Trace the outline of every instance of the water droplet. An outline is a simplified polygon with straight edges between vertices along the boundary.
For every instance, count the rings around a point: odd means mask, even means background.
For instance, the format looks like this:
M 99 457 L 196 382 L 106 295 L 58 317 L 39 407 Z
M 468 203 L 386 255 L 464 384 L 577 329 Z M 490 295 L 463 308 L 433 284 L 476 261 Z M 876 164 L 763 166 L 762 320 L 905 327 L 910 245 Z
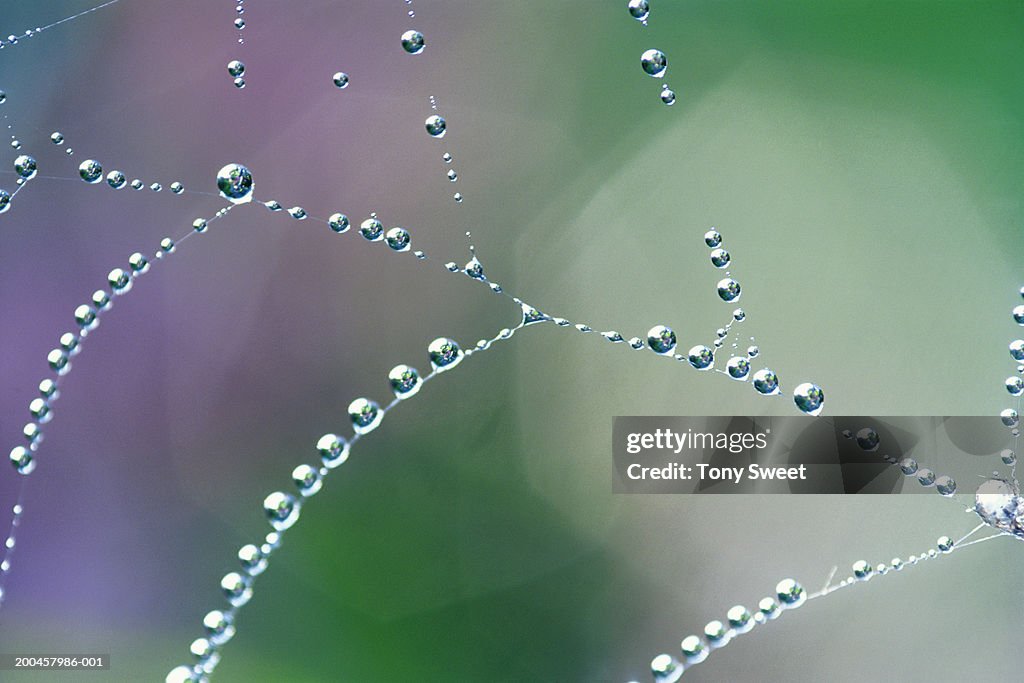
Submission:
M 346 88 L 349 84 L 349 76 L 347 73 L 338 71 L 334 74 L 332 78 L 334 84 L 337 88 L 342 89 Z
M 806 599 L 806 594 L 803 587 L 796 581 L 788 578 L 779 582 L 776 587 L 776 593 L 779 600 L 787 609 L 799 607 Z
M 871 579 L 874 574 L 874 568 L 864 560 L 859 560 L 852 565 L 852 569 L 855 579 L 862 581 L 867 581 Z
M 114 268 L 108 275 L 108 282 L 112 288 L 115 294 L 120 294 L 129 290 L 131 285 L 131 276 L 126 272 L 119 268 Z
M 353 426 L 354 431 L 358 434 L 365 434 L 374 430 L 381 422 L 383 418 L 383 412 L 375 401 L 364 398 L 357 398 L 348 405 L 348 414 Z
M 652 659 L 651 668 L 652 674 L 656 683 L 674 683 L 679 679 L 683 672 L 683 666 L 670 655 L 666 654 L 661 654 Z
M 815 384 L 806 382 L 797 386 L 794 392 L 794 401 L 797 407 L 803 412 L 810 415 L 815 416 L 819 415 L 823 408 L 825 397 L 823 390 Z
M 237 572 L 230 572 L 221 579 L 221 588 L 229 603 L 235 607 L 240 607 L 248 602 L 252 598 L 251 577 Z
M 10 209 L 11 197 L 10 193 L 5 190 L 0 189 L 0 215 Z
M 727 363 L 726 369 L 730 377 L 737 380 L 742 381 L 746 380 L 750 370 L 750 365 L 748 360 L 743 357 L 731 357 Z
M 1018 376 L 1011 376 L 1006 379 L 1005 384 L 1007 391 L 1013 396 L 1020 396 L 1024 391 L 1024 380 Z
M 256 576 L 262 573 L 267 567 L 268 561 L 266 556 L 259 547 L 253 544 L 246 544 L 239 549 L 238 558 L 243 568 L 248 575 L 252 576 Z
M 52 143 L 56 145 L 60 145 L 64 143 L 65 137 L 58 131 L 56 131 L 51 134 L 50 139 Z
M 394 394 L 400 399 L 408 398 L 414 395 L 419 391 L 422 384 L 418 371 L 414 368 L 410 366 L 402 364 L 396 366 L 389 372 L 388 377 L 389 383 Z
M 1024 305 L 1018 305 L 1013 309 L 1012 314 L 1014 320 L 1020 325 L 1024 326 Z
M 308 497 L 313 495 L 321 489 L 322 485 L 322 480 L 318 470 L 314 467 L 307 464 L 301 464 L 294 469 L 292 473 L 292 477 L 300 493 L 304 497 Z
M 246 81 L 240 77 L 233 80 L 233 85 L 238 89 L 243 89 L 246 85 Z
M 441 138 L 446 134 L 446 120 L 442 117 L 436 114 L 428 117 L 425 121 L 425 127 L 427 131 L 432 137 Z
M 333 231 L 340 234 L 349 230 L 350 222 L 347 216 L 341 213 L 334 213 L 329 217 L 328 222 L 330 228 Z
M 880 438 L 876 430 L 870 427 L 866 427 L 859 430 L 856 435 L 856 440 L 859 447 L 865 451 L 872 452 L 878 449 L 880 442 Z
M 243 76 L 245 72 L 246 67 L 244 63 L 238 60 L 231 60 L 227 66 L 227 71 L 231 77 L 236 78 Z
M 170 188 L 171 192 L 176 195 L 180 194 L 184 191 L 184 187 L 181 182 L 176 181 L 171 183 Z
M 730 254 L 725 249 L 717 248 L 711 252 L 710 257 L 712 264 L 717 268 L 724 268 L 728 266 L 731 259 Z
M 37 163 L 35 159 L 28 155 L 19 155 L 14 162 L 14 169 L 17 175 L 26 180 L 33 178 L 37 172 Z
M 408 251 L 411 239 L 409 232 L 401 227 L 393 227 L 386 233 L 386 243 L 393 251 L 402 252 Z
M 245 166 L 235 163 L 231 163 L 221 168 L 217 174 L 217 186 L 221 196 L 234 204 L 238 204 L 251 201 L 253 197 L 254 182 L 251 172 Z
M 208 638 L 216 645 L 220 645 L 226 643 L 234 635 L 235 629 L 233 622 L 233 615 L 219 610 L 212 610 L 203 617 L 203 624 Z
M 1000 412 L 1000 418 L 1003 424 L 1008 427 L 1016 427 L 1019 423 L 1019 416 L 1017 411 L 1013 409 L 1005 409 Z
M 779 393 L 779 385 L 778 376 L 772 370 L 765 368 L 756 372 L 753 377 L 753 386 L 756 391 L 763 395 L 775 395 Z
M 360 228 L 360 234 L 369 241 L 374 242 L 379 241 L 383 238 L 384 230 L 383 224 L 376 218 L 372 217 L 362 221 Z
M 103 169 L 100 163 L 94 160 L 85 160 L 79 167 L 79 176 L 86 182 L 92 184 L 99 182 L 103 174 Z
M 675 332 L 669 327 L 662 325 L 657 325 L 649 330 L 647 336 L 647 342 L 652 351 L 661 355 L 665 355 L 670 353 L 675 349 L 677 342 L 677 338 Z
M 333 433 L 329 433 L 322 436 L 318 441 L 316 445 L 317 450 L 325 467 L 332 469 L 337 467 L 342 464 L 348 459 L 349 453 L 349 443 L 343 438 Z
M 698 345 L 690 348 L 687 358 L 691 366 L 699 370 L 706 370 L 712 368 L 714 363 L 714 354 L 712 350 L 706 346 L 702 345 Z
M 717 284 L 717 291 L 719 296 L 723 301 L 728 302 L 738 301 L 741 295 L 741 288 L 738 282 L 731 278 L 726 278 L 721 280 Z
M 124 174 L 120 171 L 114 170 L 107 174 L 106 179 L 109 186 L 115 189 L 123 189 L 127 183 L 127 180 Z
M 675 104 L 677 98 L 675 92 L 666 86 L 662 90 L 660 94 L 660 98 L 663 103 L 668 106 L 671 106 Z
M 628 10 L 631 16 L 635 19 L 642 22 L 646 21 L 649 15 L 649 4 L 648 0 L 629 0 L 628 5 Z
M 273 528 L 279 531 L 287 529 L 298 520 L 300 507 L 293 495 L 278 491 L 267 496 L 263 504 L 265 512 Z
M 454 169 L 450 169 L 447 173 L 447 176 L 451 183 L 452 182 L 456 182 L 458 178 L 458 176 Z
M 402 34 L 401 41 L 402 47 L 408 54 L 420 54 L 423 50 L 425 46 L 425 40 L 423 34 L 415 30 L 409 30 Z
M 641 61 L 641 65 L 644 72 L 653 77 L 660 78 L 664 76 L 667 70 L 667 59 L 662 51 L 655 49 L 649 49 L 642 54 Z
M 930 487 L 934 485 L 936 480 L 936 476 L 932 470 L 926 468 L 922 468 L 917 471 L 917 477 L 919 484 L 926 487 Z
M 32 453 L 29 449 L 22 446 L 16 446 L 10 453 L 10 459 L 13 466 L 18 473 L 24 475 L 31 474 L 35 468 L 36 464 Z
M 950 476 L 939 476 L 935 481 L 935 485 L 937 492 L 944 496 L 948 497 L 954 495 L 957 490 L 957 484 Z
M 1000 457 L 1003 463 L 1007 465 L 1012 465 L 1016 463 L 1016 456 L 1014 451 L 1010 449 L 1005 449 L 1000 453 Z
M 438 338 L 431 342 L 428 348 L 428 353 L 432 367 L 439 372 L 448 370 L 456 366 L 462 359 L 464 355 L 458 344 L 454 340 L 447 338 Z
M 299 220 L 305 220 L 307 217 L 307 212 L 301 207 L 297 206 L 289 209 L 288 212 L 290 216 L 294 219 Z

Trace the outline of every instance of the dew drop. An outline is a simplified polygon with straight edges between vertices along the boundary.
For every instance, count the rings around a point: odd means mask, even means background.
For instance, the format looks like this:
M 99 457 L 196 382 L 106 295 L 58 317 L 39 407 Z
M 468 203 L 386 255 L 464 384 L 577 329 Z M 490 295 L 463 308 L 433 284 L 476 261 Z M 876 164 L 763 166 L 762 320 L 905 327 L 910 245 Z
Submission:
M 234 78 L 242 77 L 245 72 L 246 68 L 244 63 L 238 60 L 231 60 L 227 66 L 227 70 L 230 76 Z
M 741 295 L 741 288 L 738 282 L 731 278 L 726 278 L 721 280 L 717 284 L 717 291 L 720 298 L 726 302 L 731 302 L 738 301 Z
M 354 431 L 358 434 L 365 434 L 374 430 L 381 422 L 383 418 L 383 412 L 378 404 L 374 401 L 364 398 L 357 398 L 348 405 L 348 414 L 353 426 Z
M 265 499 L 263 504 L 265 512 L 272 526 L 279 531 L 287 529 L 298 520 L 300 508 L 296 500 L 292 495 L 278 491 L 270 494 Z
M 810 415 L 815 416 L 819 415 L 823 408 L 825 397 L 823 390 L 813 383 L 802 383 L 795 388 L 794 393 L 794 401 L 797 407 L 803 412 Z
M 436 371 L 441 372 L 448 370 L 456 366 L 462 359 L 464 355 L 460 347 L 454 340 L 444 337 L 433 340 L 428 347 L 428 354 L 432 366 Z
M 296 467 L 292 473 L 292 477 L 300 493 L 304 497 L 308 497 L 313 495 L 321 489 L 322 485 L 322 480 L 318 470 L 307 464 L 303 464 Z
M 386 234 L 385 239 L 388 246 L 393 250 L 399 252 L 403 252 L 408 251 L 411 239 L 409 232 L 401 227 L 392 227 Z
M 731 357 L 727 363 L 726 369 L 730 377 L 736 380 L 742 381 L 746 380 L 750 370 L 750 365 L 748 359 L 743 357 Z
M 714 354 L 712 350 L 706 346 L 702 345 L 698 345 L 691 348 L 688 353 L 687 359 L 691 366 L 699 370 L 707 370 L 713 367 L 714 361 Z
M 778 377 L 772 370 L 766 368 L 756 372 L 753 377 L 753 385 L 756 391 L 763 395 L 776 395 L 780 392 Z
M 660 78 L 664 76 L 667 70 L 667 59 L 662 51 L 655 49 L 649 49 L 642 54 L 641 59 L 641 65 L 644 72 L 653 77 Z
M 402 34 L 401 41 L 402 47 L 408 54 L 420 54 L 423 50 L 425 46 L 425 40 L 423 34 L 415 30 L 409 30 Z
M 446 120 L 440 116 L 435 114 L 428 117 L 425 121 L 425 127 L 427 131 L 432 137 L 441 138 L 446 134 Z
M 415 368 L 402 364 L 396 366 L 389 372 L 388 376 L 389 384 L 396 397 L 400 399 L 405 399 L 417 394 L 421 387 L 422 383 L 418 372 Z
M 234 204 L 246 203 L 252 200 L 252 193 L 254 186 L 252 174 L 245 166 L 235 163 L 231 163 L 221 168 L 217 174 L 217 186 L 221 196 Z
M 670 328 L 663 325 L 658 325 L 648 330 L 647 342 L 652 351 L 658 354 L 663 355 L 669 354 L 675 349 L 677 342 L 676 333 Z
M 37 163 L 35 159 L 28 155 L 19 155 L 14 162 L 14 169 L 16 174 L 21 178 L 28 180 L 34 177 L 37 173 Z
M 127 179 L 123 173 L 117 170 L 113 170 L 107 174 L 106 179 L 108 185 L 114 189 L 121 189 L 125 187 L 127 183 Z
M 372 217 L 362 221 L 360 228 L 360 234 L 369 241 L 374 242 L 379 241 L 383 238 L 384 230 L 383 224 L 376 218 Z
M 322 436 L 318 441 L 316 445 L 317 450 L 325 467 L 332 469 L 337 467 L 342 464 L 348 459 L 349 453 L 349 443 L 343 438 L 333 433 L 329 433 Z
M 94 160 L 85 160 L 79 167 L 79 175 L 86 183 L 94 184 L 98 182 L 102 179 L 103 169 L 100 163 Z
M 350 222 L 347 216 L 341 213 L 333 213 L 328 220 L 328 224 L 332 231 L 340 234 L 349 230 Z
M 649 4 L 648 0 L 629 0 L 628 5 L 628 10 L 631 16 L 638 21 L 645 22 L 649 15 Z
M 338 89 L 342 89 L 346 88 L 349 84 L 349 76 L 347 73 L 338 71 L 334 74 L 332 78 L 334 84 Z

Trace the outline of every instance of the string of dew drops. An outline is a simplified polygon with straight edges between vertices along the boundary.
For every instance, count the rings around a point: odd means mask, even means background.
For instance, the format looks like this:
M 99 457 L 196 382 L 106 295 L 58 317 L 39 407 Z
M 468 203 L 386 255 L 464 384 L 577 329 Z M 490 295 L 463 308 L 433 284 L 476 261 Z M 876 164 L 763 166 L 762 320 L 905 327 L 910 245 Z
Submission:
M 108 0 L 98 5 L 56 21 L 34 29 L 27 29 L 20 34 L 9 34 L 6 39 L 0 39 L 0 49 L 9 48 L 18 45 L 21 40 L 32 38 L 45 31 L 72 21 L 93 13 L 99 10 L 118 3 L 121 0 Z
M 511 338 L 515 331 L 532 323 L 552 321 L 561 327 L 572 324 L 564 318 L 550 318 L 505 292 L 495 283 L 488 283 L 493 291 L 509 296 L 520 305 L 524 317 L 517 327 L 503 330 L 492 340 L 481 340 L 476 349 L 463 353 L 452 340 L 441 338 L 431 345 L 430 352 L 433 371 L 421 380 L 420 385 L 463 357 L 488 348 L 496 341 Z M 70 357 L 80 352 L 80 343 L 98 323 L 100 313 L 110 308 L 112 301 L 104 290 L 97 290 L 93 298 L 93 306 L 86 305 L 76 310 L 76 320 L 81 328 L 78 334 L 69 333 L 62 337 L 62 347 L 48 355 L 48 363 L 59 378 L 70 370 Z M 30 473 L 35 467 L 35 453 L 43 437 L 38 426 L 53 417 L 50 406 L 57 396 L 57 380 L 44 380 L 40 387 L 42 396 L 32 401 L 37 421 L 35 428 L 25 427 L 29 447 L 17 447 L 11 454 L 12 462 L 21 475 Z M 192 230 L 179 240 L 179 244 L 196 232 L 204 232 L 212 221 L 224 216 L 236 205 L 251 201 L 252 179 L 247 169 L 238 165 L 228 165 L 217 175 L 221 194 L 232 200 L 232 204 L 222 209 L 212 219 L 197 219 Z M 401 399 L 396 395 L 395 399 L 384 409 L 369 399 L 358 399 L 350 405 L 349 411 L 356 434 L 345 449 L 378 425 L 387 411 Z M 295 499 L 293 505 L 282 495 L 271 494 L 263 504 L 269 516 L 283 526 L 269 536 L 264 546 L 276 547 L 280 540 L 280 532 L 295 522 L 301 502 Z M 138 251 L 129 258 L 130 274 L 118 268 L 110 273 L 110 284 L 116 295 L 126 292 L 134 279 L 148 271 L 150 264 Z M 819 413 L 824 399 L 824 393 L 812 384 L 798 386 L 795 398 L 798 408 L 813 415 Z M 666 326 L 655 326 L 648 334 L 647 346 L 660 355 L 669 355 L 676 347 L 675 333 Z M 248 600 L 252 587 L 245 587 L 246 580 L 235 573 L 225 577 L 221 584 L 235 609 Z M 714 351 L 703 345 L 692 348 L 689 355 L 673 354 L 675 360 L 686 360 L 697 369 L 713 369 Z M 323 474 L 313 468 L 299 466 L 293 474 L 303 493 L 319 488 Z M 753 385 L 759 394 L 772 395 L 778 394 L 778 379 L 769 369 L 755 374 Z M 462 272 L 473 279 L 487 283 L 483 268 L 471 246 L 471 261 L 462 269 L 446 264 L 449 272 Z M 91 159 L 80 164 L 79 176 L 91 185 L 101 182 L 103 169 L 99 162 Z M 418 378 L 409 366 L 397 366 L 389 376 L 394 390 L 396 382 L 403 386 L 416 385 Z M 407 251 L 409 236 L 403 228 L 393 228 L 385 237 L 388 245 L 397 251 Z M 418 31 L 407 31 L 402 38 L 403 47 L 410 55 L 422 52 L 425 41 Z M 718 284 L 719 297 L 728 302 L 738 300 L 740 291 L 738 283 L 728 278 Z M 382 226 L 374 215 L 359 228 L 363 237 L 372 241 L 381 239 Z M 15 171 L 23 179 L 14 195 L 36 174 L 34 160 L 22 159 Z M 446 121 L 435 113 L 425 121 L 428 132 L 434 137 L 444 137 Z M 750 368 L 744 359 L 728 364 L 726 372 L 736 379 L 745 379 Z M 20 501 L 14 508 L 15 518 L 3 565 L 6 574 L 14 544 L 13 531 L 23 511 Z M 713 345 L 718 349 L 735 322 L 741 322 L 746 315 L 739 311 L 719 334 Z M 116 189 L 122 189 L 128 181 L 120 171 L 111 171 L 107 177 L 107 184 Z M 175 249 L 175 243 L 166 237 L 154 258 L 158 261 Z M 611 342 L 620 344 L 625 339 L 616 331 L 607 331 L 600 336 Z M 223 639 L 231 623 L 218 622 L 214 639 Z M 240 80 L 245 65 L 233 62 L 228 73 Z M 293 219 L 306 219 L 305 211 L 297 206 L 287 212 Z M 634 336 L 628 346 L 638 350 L 644 348 L 643 339 Z M 78 17 L 118 1 L 114 0 L 52 25 Z M 254 546 L 247 546 L 242 552 L 252 565 Z M 348 84 L 347 74 L 335 79 L 336 87 L 343 88 Z M 667 64 L 662 53 L 660 69 L 651 76 L 662 77 Z M 593 330 L 589 325 L 578 323 L 575 327 L 584 334 Z M 179 195 L 183 189 L 179 183 L 171 183 L 172 192 Z M 341 219 L 326 220 L 336 232 Z M 274 201 L 264 204 L 271 210 L 282 210 Z M 130 186 L 138 190 L 144 186 L 137 178 Z M 53 142 L 60 145 L 64 138 L 55 132 Z M 748 348 L 748 358 L 757 354 L 756 346 Z M 159 192 L 163 187 L 154 182 L 149 188 Z M 456 179 L 453 169 L 447 174 L 453 183 Z M 452 161 L 447 151 L 443 157 L 445 162 Z M 11 195 L 1 210 L 9 208 Z M 205 661 L 212 671 L 211 656 Z M 436 101 L 431 97 L 432 109 L 436 110 Z M 210 629 L 211 617 L 203 621 Z M 455 201 L 461 201 L 461 195 L 455 193 Z M 419 258 L 426 258 L 421 252 L 415 252 Z M 191 649 L 202 649 L 196 642 Z M 240 2 L 236 8 L 241 15 Z M 244 87 L 244 81 L 235 86 Z M 29 179 L 23 173 L 32 173 Z

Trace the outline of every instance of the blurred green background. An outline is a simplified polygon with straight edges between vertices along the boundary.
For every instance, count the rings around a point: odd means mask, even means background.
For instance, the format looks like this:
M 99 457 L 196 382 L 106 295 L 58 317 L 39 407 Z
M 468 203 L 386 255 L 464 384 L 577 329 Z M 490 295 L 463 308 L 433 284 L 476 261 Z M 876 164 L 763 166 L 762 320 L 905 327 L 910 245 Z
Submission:
M 52 680 L 153 680 L 183 661 L 207 611 L 224 604 L 217 585 L 240 547 L 268 532 L 259 501 L 281 488 L 324 431 L 346 431 L 344 409 L 356 396 L 387 400 L 386 372 L 400 362 L 427 369 L 426 344 L 442 334 L 469 345 L 517 322 L 517 308 L 438 266 L 468 258 L 463 233 L 471 229 L 488 276 L 546 312 L 634 336 L 661 322 L 675 328 L 683 346 L 709 342 L 732 310 L 718 300 L 701 235 L 713 224 L 726 236 L 752 334 L 788 392 L 802 380 L 824 386 L 830 414 L 992 414 L 1006 406 L 1007 343 L 1020 333 L 1008 315 L 1021 282 L 1023 4 L 1015 1 L 654 1 L 647 29 L 628 17 L 625 1 L 414 2 L 414 21 L 399 1 L 246 1 L 245 45 L 236 45 L 233 3 L 124 1 L 1 51 L 3 112 L 41 170 L 0 221 L 0 317 L 7 325 L 0 362 L 0 436 L 15 444 L 50 347 L 109 270 L 222 206 L 213 196 L 116 192 L 73 179 L 86 157 L 143 179 L 212 193 L 216 169 L 235 160 L 254 170 L 257 196 L 323 216 L 338 211 L 408 227 L 426 262 L 248 205 L 183 247 L 121 299 L 75 361 L 32 480 L 0 629 L 4 652 L 107 652 L 113 670 Z M 833 565 L 905 557 L 973 527 L 969 496 L 821 497 L 613 496 L 609 493 L 612 415 L 792 414 L 790 399 L 760 399 L 751 388 L 552 326 L 538 326 L 449 372 L 387 417 L 309 505 L 256 586 L 216 674 L 218 681 L 646 681 L 648 661 L 738 602 L 752 607 L 786 575 L 818 589 Z M 816 602 L 744 638 L 685 675 L 688 681 L 946 680 L 1019 678 L 1024 547 L 1000 541 Z M 55 21 L 91 5 L 69 0 L 8 4 L 0 21 L 4 35 Z M 667 53 L 675 107 L 660 104 L 660 82 L 641 73 L 638 56 L 652 46 Z M 432 94 L 450 125 L 443 142 L 423 133 Z M 401 52 L 398 36 L 412 26 L 425 33 L 428 48 L 416 58 Z M 233 89 L 224 65 L 237 57 L 248 65 L 245 90 Z M 14 473 L 0 474 L 0 502 L 14 499 Z M 76 154 L 69 158 L 47 140 L 61 130 Z M 454 154 L 458 184 L 444 178 L 443 150 Z M 338 69 L 352 76 L 344 91 L 329 82 Z

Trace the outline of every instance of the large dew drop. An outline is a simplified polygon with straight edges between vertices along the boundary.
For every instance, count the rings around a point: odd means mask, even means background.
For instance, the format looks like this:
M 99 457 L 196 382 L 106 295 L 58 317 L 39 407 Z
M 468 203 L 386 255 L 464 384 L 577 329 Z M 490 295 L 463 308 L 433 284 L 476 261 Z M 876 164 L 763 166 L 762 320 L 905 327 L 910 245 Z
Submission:
M 821 413 L 825 399 L 824 393 L 822 389 L 813 383 L 802 383 L 795 388 L 794 393 L 794 401 L 797 407 L 803 412 L 813 416 L 817 416 Z
M 667 70 L 667 58 L 660 50 L 654 49 L 649 49 L 642 54 L 641 61 L 641 65 L 644 72 L 653 77 L 658 78 L 662 78 L 665 74 Z
M 432 137 L 439 138 L 444 137 L 446 130 L 446 120 L 442 117 L 438 115 L 432 115 L 425 120 L 425 127 L 427 131 Z
M 425 46 L 425 40 L 423 34 L 415 30 L 409 30 L 402 34 L 401 41 L 402 46 L 405 51 L 410 54 L 420 54 L 423 50 Z
M 248 168 L 235 162 L 225 166 L 218 171 L 217 178 L 217 185 L 221 196 L 235 204 L 245 203 L 251 201 L 254 184 L 252 175 Z

